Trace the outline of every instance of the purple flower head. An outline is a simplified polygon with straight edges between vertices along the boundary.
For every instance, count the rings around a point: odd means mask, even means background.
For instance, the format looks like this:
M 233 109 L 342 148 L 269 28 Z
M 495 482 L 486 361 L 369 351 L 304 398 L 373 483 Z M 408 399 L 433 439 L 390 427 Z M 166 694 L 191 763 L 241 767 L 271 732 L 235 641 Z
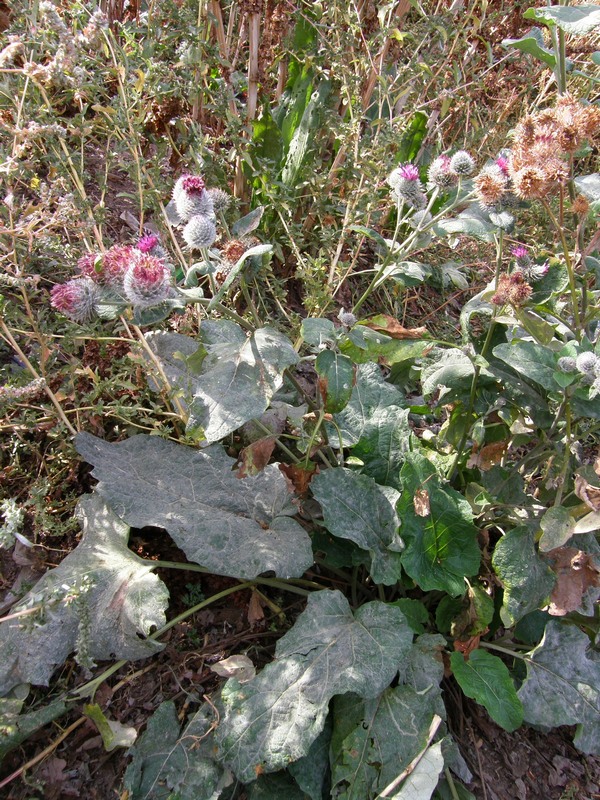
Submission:
M 503 156 L 498 156 L 495 163 L 499 168 L 502 171 L 503 175 L 508 176 L 509 172 L 509 161 L 507 157 Z
M 137 244 L 137 248 L 144 253 L 148 253 L 152 251 L 158 244 L 159 240 L 157 236 L 153 234 L 146 234 L 140 238 Z
M 77 322 L 82 323 L 88 322 L 93 319 L 96 313 L 96 307 L 100 291 L 94 281 L 88 277 L 82 277 L 71 280 L 64 284 L 54 286 L 51 292 L 51 305 L 66 316 Z
M 512 254 L 517 260 L 529 259 L 529 255 L 527 250 L 524 246 L 520 245 L 512 249 Z
M 202 193 L 205 189 L 205 183 L 202 177 L 189 174 L 182 176 L 182 187 L 185 192 L 189 194 L 197 193 L 198 194 Z
M 138 251 L 138 257 L 129 266 L 124 276 L 123 287 L 126 296 L 135 307 L 148 307 L 157 304 L 166 299 L 170 291 L 170 271 L 161 260 L 149 254 Z
M 419 172 L 417 167 L 412 164 L 408 163 L 408 164 L 401 166 L 398 173 L 401 178 L 407 181 L 419 181 Z

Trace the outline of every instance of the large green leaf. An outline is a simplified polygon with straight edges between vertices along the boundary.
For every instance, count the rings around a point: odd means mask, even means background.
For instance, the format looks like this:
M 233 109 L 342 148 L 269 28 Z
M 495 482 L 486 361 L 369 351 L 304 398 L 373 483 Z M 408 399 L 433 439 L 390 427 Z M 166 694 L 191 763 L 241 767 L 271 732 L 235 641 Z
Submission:
M 235 461 L 227 455 L 220 444 L 199 450 L 147 435 L 139 435 L 119 443 L 110 444 L 89 434 L 81 433 L 76 438 L 77 451 L 94 467 L 93 475 L 100 481 L 96 489 L 127 524 L 138 527 L 153 525 L 165 528 L 190 560 L 203 565 L 215 573 L 250 579 L 272 569 L 281 577 L 300 576 L 313 563 L 309 537 L 298 523 L 290 517 L 296 512 L 284 477 L 275 464 L 268 466 L 257 476 L 238 479 L 232 471 Z
M 89 663 L 93 660 L 144 658 L 161 650 L 165 646 L 147 637 L 152 630 L 164 624 L 169 593 L 161 580 L 152 573 L 152 565 L 130 552 L 127 547 L 129 530 L 97 494 L 86 496 L 80 501 L 76 512 L 83 528 L 83 540 L 55 569 L 49 570 L 12 611 L 16 612 L 38 604 L 46 604 L 46 622 L 29 628 L 11 620 L 0 625 L 0 693 L 5 693 L 17 684 L 26 682 L 47 686 L 54 669 L 76 650 Z
M 519 39 L 505 39 L 501 42 L 503 47 L 516 49 L 540 60 L 553 70 L 556 63 L 556 58 L 552 50 L 547 47 L 541 29 L 533 27 L 529 32 Z
M 526 657 L 527 677 L 518 693 L 524 709 L 525 721 L 530 724 L 551 727 L 563 725 L 579 725 L 574 740 L 577 747 L 584 752 L 600 755 L 600 658 L 597 652 L 591 649 L 588 637 L 575 626 L 557 621 L 552 621 L 547 624 L 542 642 Z
M 237 324 L 225 320 L 202 322 L 200 338 L 207 352 L 200 369 L 190 410 L 189 430 L 200 429 L 209 443 L 218 441 L 248 421 L 259 416 L 266 410 L 273 395 L 283 382 L 282 373 L 288 367 L 297 362 L 298 356 L 288 338 L 273 329 L 263 328 L 248 337 Z
M 397 509 L 401 520 L 401 533 L 407 548 L 400 557 L 404 568 L 423 590 L 441 589 L 453 596 L 461 595 L 466 589 L 464 578 L 476 574 L 479 567 L 480 553 L 477 541 L 477 531 L 472 522 L 472 515 L 469 504 L 459 493 L 447 486 L 443 487 L 434 467 L 425 457 L 418 453 L 408 453 L 401 474 L 403 490 Z
M 276 647 L 276 660 L 267 666 L 250 682 L 242 685 L 231 679 L 222 690 L 226 713 L 216 733 L 220 756 L 242 782 L 251 782 L 260 771 L 273 772 L 307 754 L 309 747 L 323 729 L 330 699 L 335 695 L 352 692 L 366 698 L 376 697 L 390 682 L 411 647 L 412 634 L 401 612 L 378 601 L 365 604 L 353 615 L 348 603 L 340 592 L 324 590 L 310 595 L 306 609 L 298 618 L 293 628 L 280 639 Z
M 335 415 L 335 420 L 340 432 L 342 446 L 349 447 L 355 445 L 362 439 L 369 435 L 374 424 L 373 419 L 379 415 L 381 411 L 391 406 L 396 407 L 399 411 L 404 399 L 402 393 L 394 386 L 386 382 L 378 365 L 373 363 L 366 363 L 359 366 L 357 370 L 356 381 L 350 401 L 343 411 Z
M 379 486 L 370 476 L 358 474 L 346 468 L 337 468 L 324 471 L 314 478 L 311 484 L 313 494 L 323 509 L 325 527 L 335 536 L 353 541 L 362 549 L 369 552 L 371 559 L 370 573 L 375 582 L 391 585 L 397 582 L 401 575 L 400 551 L 404 548 L 398 533 L 399 522 L 394 506 L 399 495 L 393 488 Z
M 556 358 L 553 352 L 548 348 L 530 341 L 519 341 L 509 344 L 501 344 L 496 346 L 493 351 L 494 356 L 503 361 L 526 378 L 537 383 L 547 390 L 557 390 L 558 386 L 553 376 L 556 369 Z
M 439 393 L 439 399 L 449 394 L 453 398 L 459 398 L 463 395 L 467 396 L 470 391 L 475 366 L 469 357 L 459 349 L 452 349 L 435 352 L 436 357 L 429 362 L 423 367 L 421 377 L 423 395 L 427 398 Z
M 525 18 L 543 22 L 549 25 L 555 25 L 570 34 L 580 36 L 585 35 L 600 27 L 600 6 L 591 4 L 574 6 L 558 5 L 540 8 L 530 8 L 524 14 Z
M 174 703 L 168 701 L 161 703 L 148 722 L 145 732 L 130 751 L 133 758 L 126 771 L 123 786 L 129 793 L 130 800 L 169 800 L 176 796 L 178 800 L 213 800 L 220 795 L 220 790 L 230 779 L 222 767 L 215 762 L 212 753 L 212 739 L 207 738 L 212 726 L 218 721 L 213 707 L 205 703 L 182 730 Z
M 324 728 L 311 745 L 306 756 L 291 763 L 288 769 L 298 786 L 313 800 L 322 800 L 324 783 L 329 770 L 329 754 L 332 732 L 331 715 L 328 715 Z
M 523 710 L 507 667 L 498 657 L 479 648 L 470 653 L 467 661 L 461 652 L 453 652 L 450 657 L 453 674 L 465 694 L 484 706 L 494 721 L 509 732 L 516 730 L 523 723 Z
M 509 627 L 526 615 L 546 604 L 554 586 L 555 575 L 544 560 L 538 555 L 535 545 L 533 532 L 526 526 L 518 526 L 504 535 L 497 544 L 492 559 L 494 568 L 504 587 L 503 605 L 501 611 L 502 621 Z
M 286 800 L 309 800 L 309 796 L 300 788 L 289 773 L 283 771 L 277 773 L 262 775 L 247 788 L 246 795 L 248 800 L 281 800 L 283 797 Z M 321 800 L 321 794 L 318 799 Z

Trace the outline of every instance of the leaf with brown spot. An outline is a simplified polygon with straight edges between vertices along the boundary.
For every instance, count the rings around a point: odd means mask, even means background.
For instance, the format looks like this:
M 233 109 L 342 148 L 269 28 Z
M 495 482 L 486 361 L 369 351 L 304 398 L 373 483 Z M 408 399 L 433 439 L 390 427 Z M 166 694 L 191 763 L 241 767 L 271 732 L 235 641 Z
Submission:
M 548 555 L 557 578 L 556 584 L 552 593 L 549 609 L 550 615 L 561 616 L 580 609 L 584 596 L 590 588 L 600 587 L 600 572 L 592 555 L 571 547 L 562 547 L 551 551 Z
M 243 478 L 255 476 L 263 470 L 268 464 L 274 450 L 277 437 L 269 436 L 254 442 L 245 448 L 240 453 L 240 465 L 236 473 L 238 478 Z
M 361 324 L 374 330 L 385 334 L 394 339 L 415 339 L 422 338 L 427 335 L 427 329 L 424 327 L 409 329 L 404 327 L 394 317 L 384 314 L 380 314 L 367 320 L 361 322 Z
M 507 450 L 509 445 L 509 441 L 500 441 L 488 444 L 483 447 L 477 452 L 472 452 L 467 464 L 467 468 L 478 468 L 483 471 L 488 471 L 494 466 L 501 463 L 503 457 Z

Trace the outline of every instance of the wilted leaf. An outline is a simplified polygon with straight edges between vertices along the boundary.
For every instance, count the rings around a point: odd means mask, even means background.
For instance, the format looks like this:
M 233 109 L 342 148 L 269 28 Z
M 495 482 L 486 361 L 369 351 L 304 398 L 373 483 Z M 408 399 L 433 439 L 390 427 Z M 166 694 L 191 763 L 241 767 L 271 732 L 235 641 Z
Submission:
M 332 795 L 338 800 L 363 800 L 374 797 L 392 782 L 427 744 L 429 730 L 438 706 L 438 695 L 437 688 L 421 693 L 406 685 L 387 689 L 376 699 L 364 701 L 353 695 L 346 695 L 335 700 L 334 707 L 334 738 L 332 742 Z
M 110 504 L 121 518 L 138 527 L 151 525 L 165 528 L 190 560 L 203 565 L 215 573 L 249 579 L 271 569 L 282 577 L 298 577 L 313 563 L 309 536 L 291 516 L 296 511 L 283 476 L 276 465 L 270 465 L 255 477 L 239 480 L 232 471 L 235 460 L 227 456 L 221 444 L 198 450 L 152 436 L 140 435 L 112 445 L 83 432 L 76 439 L 77 450 L 94 468 L 93 474 L 100 482 L 96 489 Z
M 323 510 L 325 527 L 335 536 L 352 541 L 371 555 L 370 573 L 375 583 L 394 584 L 401 576 L 400 553 L 403 547 L 398 531 L 399 521 L 394 506 L 399 494 L 389 487 L 380 487 L 370 476 L 358 474 L 346 468 L 337 468 L 324 471 L 314 478 L 311 485 L 315 499 L 319 502 Z
M 108 719 L 98 704 L 89 704 L 84 707 L 84 714 L 94 722 L 101 736 L 105 750 L 109 752 L 118 747 L 131 747 L 137 738 L 137 732 L 135 728 L 124 725 L 117 721 Z
M 480 553 L 477 541 L 477 531 L 472 522 L 472 515 L 469 504 L 459 493 L 442 483 L 430 461 L 419 453 L 407 453 L 405 463 L 401 470 L 402 494 L 397 508 L 402 524 L 400 530 L 406 546 L 401 558 L 403 567 L 423 590 L 441 589 L 454 596 L 462 594 L 466 588 L 464 578 L 477 573 L 480 560 Z M 425 489 L 429 492 L 430 514 L 424 518 L 415 513 L 413 501 L 416 491 Z
M 169 701 L 162 703 L 150 718 L 145 731 L 129 753 L 134 757 L 126 770 L 123 787 L 129 792 L 129 800 L 168 800 L 176 795 L 179 800 L 212 800 L 220 795 L 220 790 L 231 783 L 231 776 L 214 761 L 211 731 L 218 722 L 218 716 L 214 706 L 205 703 L 180 733 L 180 724 L 174 703 Z
M 238 654 L 222 660 L 210 666 L 211 670 L 220 676 L 228 678 L 235 677 L 240 684 L 246 683 L 254 678 L 256 674 L 256 670 L 254 665 L 250 658 L 242 654 Z
M 557 580 L 550 599 L 549 613 L 555 616 L 563 616 L 573 611 L 593 615 L 595 603 L 600 595 L 600 571 L 593 555 L 584 552 L 572 547 L 561 547 L 548 553 L 548 557 L 552 564 Z M 585 608 L 581 607 L 585 597 Z
M 252 443 L 240 451 L 239 458 L 240 464 L 236 474 L 238 478 L 244 478 L 254 476 L 263 470 L 268 464 L 276 445 L 276 436 L 268 436 Z
M 390 796 L 390 800 L 429 800 L 435 790 L 438 783 L 440 774 L 444 767 L 444 757 L 442 753 L 442 742 L 436 742 L 429 747 L 412 771 L 403 782 L 399 791 Z
M 151 631 L 164 625 L 168 592 L 162 581 L 152 573 L 152 564 L 139 558 L 127 549 L 129 529 L 96 493 L 84 497 L 78 504 L 77 515 L 83 527 L 83 540 L 56 568 L 49 570 L 13 610 L 18 611 L 30 604 L 67 595 L 71 586 L 76 595 L 77 588 L 87 583 L 92 587 L 80 593 L 77 601 L 69 603 L 62 601 L 48 608 L 46 622 L 29 630 L 11 620 L 0 625 L 0 692 L 4 693 L 17 684 L 27 682 L 46 686 L 54 669 L 78 648 L 82 618 L 90 630 L 85 636 L 86 655 L 95 660 L 144 658 L 161 650 L 164 645 L 147 637 Z
M 453 674 L 465 694 L 484 706 L 494 721 L 509 732 L 516 730 L 523 723 L 523 710 L 507 667 L 499 658 L 481 649 L 472 652 L 467 661 L 459 652 L 453 652 L 450 657 Z
M 260 771 L 272 772 L 307 754 L 309 747 L 323 729 L 330 699 L 335 695 L 353 692 L 367 698 L 376 696 L 388 685 L 411 647 L 412 635 L 401 612 L 378 601 L 365 604 L 353 615 L 348 603 L 340 592 L 323 590 L 309 595 L 307 608 L 298 618 L 293 628 L 277 642 L 275 661 L 265 667 L 255 679 L 242 687 L 235 681 L 229 681 L 222 692 L 227 712 L 216 733 L 221 757 L 242 782 L 251 782 Z
M 518 694 L 523 705 L 525 723 L 547 727 L 554 727 L 564 725 L 579 725 L 574 742 L 577 747 L 584 752 L 600 755 L 600 660 L 591 647 L 587 635 L 574 626 L 557 621 L 552 621 L 547 624 L 542 642 L 526 657 L 527 677 Z
M 600 512 L 600 481 L 597 477 L 592 483 L 583 474 L 578 474 L 575 478 L 575 494 L 593 511 Z
M 477 468 L 483 471 L 488 471 L 494 466 L 500 464 L 509 446 L 509 441 L 494 442 L 484 446 L 476 452 L 474 450 L 469 459 L 467 465 L 468 468 Z
M 428 334 L 426 327 L 408 329 L 403 326 L 393 317 L 384 314 L 380 314 L 376 316 L 362 321 L 361 324 L 374 330 L 382 332 L 394 339 L 415 339 L 422 338 Z
M 555 576 L 547 564 L 539 555 L 535 547 L 533 533 L 525 526 L 519 526 L 505 534 L 496 545 L 492 560 L 494 568 L 504 587 L 503 605 L 501 611 L 502 621 L 509 627 L 530 612 L 539 608 L 547 602 L 555 582 Z

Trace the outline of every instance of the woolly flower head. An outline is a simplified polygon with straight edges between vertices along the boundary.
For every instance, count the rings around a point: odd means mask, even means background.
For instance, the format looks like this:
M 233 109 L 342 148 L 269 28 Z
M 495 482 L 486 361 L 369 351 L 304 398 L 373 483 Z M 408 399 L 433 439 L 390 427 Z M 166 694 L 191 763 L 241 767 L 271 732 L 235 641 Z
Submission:
M 352 313 L 346 311 L 343 307 L 338 314 L 338 320 L 345 326 L 349 328 L 354 326 L 356 324 L 357 320 L 356 316 Z
M 81 273 L 97 284 L 112 287 L 120 286 L 124 275 L 130 265 L 135 258 L 138 251 L 133 247 L 128 245 L 115 245 L 103 254 L 88 254 L 79 259 L 78 266 Z
M 459 150 L 450 158 L 450 167 L 454 172 L 460 176 L 467 176 L 472 174 L 475 169 L 475 162 L 471 155 L 467 151 Z
M 495 164 L 501 171 L 505 176 L 509 176 L 509 158 L 505 155 L 500 154 L 495 160 Z
M 96 309 L 100 296 L 100 290 L 96 283 L 89 277 L 82 277 L 71 280 L 64 284 L 54 286 L 51 292 L 51 305 L 66 316 L 78 323 L 85 323 L 91 321 L 96 315 Z
M 214 208 L 213 201 L 204 187 L 204 182 L 202 178 L 195 176 L 184 176 L 177 181 L 173 193 L 173 197 L 177 213 L 183 221 L 189 221 L 193 216 L 201 214 L 210 217 L 214 217 Z
M 125 295 L 132 305 L 141 308 L 153 306 L 166 299 L 170 292 L 170 271 L 161 260 L 147 253 L 140 252 L 138 256 L 131 264 L 124 275 L 123 286 Z
M 428 171 L 428 181 L 441 188 L 448 188 L 457 184 L 458 180 L 458 176 L 451 166 L 451 159 L 446 155 L 441 155 L 435 159 L 431 164 Z
M 522 268 L 527 267 L 531 264 L 531 259 L 528 252 L 526 248 L 521 245 L 514 247 L 511 252 L 515 259 L 518 267 Z
M 557 366 L 560 371 L 566 373 L 571 373 L 576 371 L 576 358 L 565 356 L 558 359 Z
M 595 374 L 595 370 L 598 359 L 594 353 L 587 351 L 578 355 L 576 359 L 576 368 L 581 373 L 593 375 Z
M 198 214 L 191 217 L 191 218 L 183 230 L 183 237 L 188 245 L 192 249 L 199 249 L 209 247 L 213 244 L 216 238 L 216 228 L 212 218 L 203 214 Z
M 214 188 L 207 190 L 208 195 L 213 204 L 214 212 L 217 213 L 221 213 L 227 210 L 231 203 L 232 197 L 226 192 L 218 188 Z
M 507 178 L 496 164 L 485 166 L 482 170 L 476 177 L 474 181 L 475 191 L 478 199 L 482 206 L 487 207 L 495 206 L 503 200 L 508 188 L 508 182 Z
M 168 252 L 163 248 L 157 235 L 150 233 L 146 233 L 137 241 L 136 248 L 141 252 L 150 254 L 160 259 L 168 260 Z

